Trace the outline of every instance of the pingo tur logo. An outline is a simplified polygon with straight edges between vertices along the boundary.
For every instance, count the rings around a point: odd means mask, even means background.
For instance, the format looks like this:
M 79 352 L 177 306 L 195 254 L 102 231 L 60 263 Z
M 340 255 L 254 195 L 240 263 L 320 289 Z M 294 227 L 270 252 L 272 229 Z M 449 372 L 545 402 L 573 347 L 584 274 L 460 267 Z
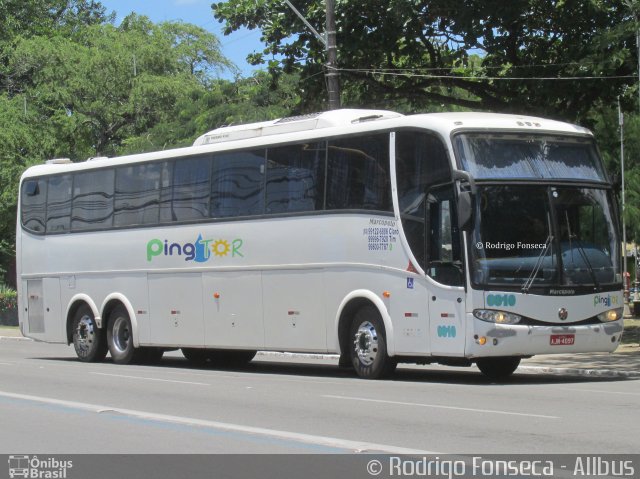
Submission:
M 68 470 L 73 468 L 73 461 L 69 460 L 61 460 L 50 457 L 43 459 L 37 456 L 21 455 L 10 455 L 8 460 L 9 476 L 12 479 L 18 477 L 33 479 L 66 479 Z
M 169 240 L 153 239 L 147 242 L 147 261 L 150 262 L 156 257 L 161 256 L 171 256 L 184 257 L 184 261 L 192 261 L 203 263 L 208 261 L 213 258 L 236 257 L 244 257 L 242 252 L 243 240 L 238 238 L 231 240 L 221 238 L 219 239 L 203 239 L 201 233 L 194 242 L 179 243 L 181 242 L 169 242 Z
M 603 306 L 609 307 L 618 305 L 618 297 L 610 295 L 595 295 L 593 301 L 594 307 Z

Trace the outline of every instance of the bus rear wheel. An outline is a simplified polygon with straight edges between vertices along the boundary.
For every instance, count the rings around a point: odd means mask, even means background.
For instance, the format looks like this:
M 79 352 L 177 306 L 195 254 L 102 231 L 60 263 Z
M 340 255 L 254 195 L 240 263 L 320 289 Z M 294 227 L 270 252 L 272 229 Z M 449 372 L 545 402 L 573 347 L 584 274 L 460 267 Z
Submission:
M 495 380 L 504 380 L 513 374 L 520 364 L 521 358 L 519 357 L 488 357 L 486 358 L 481 358 L 477 359 L 476 364 L 477 366 L 484 375 L 490 379 Z
M 74 348 L 79 359 L 84 362 L 99 362 L 105 359 L 108 350 L 104 330 L 98 327 L 91 309 L 87 305 L 83 305 L 77 311 L 74 317 L 72 325 L 72 337 Z
M 355 315 L 350 328 L 351 350 L 351 362 L 356 372 L 361 378 L 370 379 L 378 379 L 391 375 L 397 366 L 397 360 L 388 356 L 384 326 L 378 310 L 372 306 L 366 306 L 358 311 Z
M 116 364 L 129 364 L 143 361 L 145 352 L 140 348 L 135 348 L 133 340 L 133 335 L 131 323 L 127 310 L 122 306 L 117 306 L 109 316 L 107 331 L 107 342 L 110 354 L 113 360 Z

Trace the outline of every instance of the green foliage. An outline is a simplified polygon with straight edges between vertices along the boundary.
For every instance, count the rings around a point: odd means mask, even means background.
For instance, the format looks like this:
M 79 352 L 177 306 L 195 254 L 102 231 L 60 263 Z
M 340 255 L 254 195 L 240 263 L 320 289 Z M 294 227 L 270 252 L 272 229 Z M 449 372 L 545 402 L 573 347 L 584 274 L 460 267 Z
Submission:
M 233 82 L 226 80 L 213 80 L 206 90 L 196 90 L 176 103 L 174 116 L 146 130 L 143 135 L 129 137 L 118 150 L 118 154 L 124 154 L 145 151 L 154 151 L 176 146 L 190 146 L 195 138 L 203 133 L 219 126 L 262 121 L 283 117 L 297 112 L 299 107 L 299 97 L 297 88 L 298 80 L 297 76 L 284 74 L 279 77 L 277 85 L 273 83 L 272 79 L 266 72 L 259 72 L 249 78 L 238 78 Z
M 338 58 L 343 89 L 342 100 L 345 105 L 383 106 L 404 111 L 431 111 L 444 105 L 486 110 L 531 112 L 573 120 L 583 118 L 596 100 L 613 101 L 624 85 L 633 83 L 633 78 L 610 78 L 634 74 L 634 57 L 630 52 L 634 39 L 635 25 L 629 10 L 621 7 L 619 0 L 571 0 L 552 2 L 545 0 L 520 0 L 509 2 L 490 0 L 472 0 L 461 2 L 446 0 L 372 0 L 368 2 L 343 0 L 336 3 Z M 228 0 L 211 5 L 215 16 L 226 23 L 225 34 L 244 27 L 261 29 L 266 47 L 263 52 L 249 57 L 254 64 L 268 63 L 269 71 L 276 76 L 282 72 L 299 71 L 304 104 L 315 107 L 324 100 L 324 47 L 281 0 Z M 325 20 L 324 2 L 320 0 L 299 0 L 295 5 L 315 27 L 322 31 Z M 605 76 L 609 78 L 577 81 L 553 81 L 534 78 Z M 471 60 L 472 54 L 481 54 L 482 62 Z
M 13 289 L 3 284 L 0 284 L 0 312 L 4 312 L 10 310 L 15 310 L 17 307 L 17 292 Z

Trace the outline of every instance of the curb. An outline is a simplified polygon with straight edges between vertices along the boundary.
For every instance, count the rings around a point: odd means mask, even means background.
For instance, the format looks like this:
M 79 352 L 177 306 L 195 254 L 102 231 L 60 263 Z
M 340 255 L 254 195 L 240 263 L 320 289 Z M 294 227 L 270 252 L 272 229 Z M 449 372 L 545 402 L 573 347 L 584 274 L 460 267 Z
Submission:
M 603 378 L 620 378 L 633 379 L 640 378 L 640 372 L 627 371 L 623 371 L 603 369 L 576 368 L 574 367 L 570 368 L 522 365 L 517 369 L 522 370 L 526 370 L 550 374 L 557 375 L 567 375 L 584 377 Z

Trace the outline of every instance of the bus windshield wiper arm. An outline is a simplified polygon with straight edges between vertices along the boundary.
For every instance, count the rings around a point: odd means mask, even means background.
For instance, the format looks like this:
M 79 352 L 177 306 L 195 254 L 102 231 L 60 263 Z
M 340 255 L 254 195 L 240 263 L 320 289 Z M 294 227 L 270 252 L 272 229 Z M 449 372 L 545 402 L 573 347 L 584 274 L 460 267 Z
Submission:
M 551 245 L 554 237 L 550 234 L 545 241 L 544 247 L 540 253 L 537 259 L 535 266 L 530 275 L 522 286 L 521 291 L 526 294 L 529 290 L 533 283 L 544 261 L 544 257 L 545 257 Z
M 571 224 L 568 216 L 568 212 L 565 211 L 565 215 L 568 235 L 569 241 L 569 248 L 571 252 L 572 256 L 572 261 L 575 265 L 575 261 L 573 261 L 573 240 L 575 239 L 576 247 L 582 258 L 583 259 L 597 291 L 600 291 L 600 286 L 592 266 L 588 259 L 580 240 L 577 237 L 577 235 L 573 234 L 571 228 Z
M 577 237 L 573 235 L 573 239 L 575 239 L 574 243 L 586 265 L 589 273 L 593 281 L 595 287 L 597 291 L 601 291 L 600 285 L 598 281 L 594 270 L 581 243 L 581 240 L 577 239 Z

